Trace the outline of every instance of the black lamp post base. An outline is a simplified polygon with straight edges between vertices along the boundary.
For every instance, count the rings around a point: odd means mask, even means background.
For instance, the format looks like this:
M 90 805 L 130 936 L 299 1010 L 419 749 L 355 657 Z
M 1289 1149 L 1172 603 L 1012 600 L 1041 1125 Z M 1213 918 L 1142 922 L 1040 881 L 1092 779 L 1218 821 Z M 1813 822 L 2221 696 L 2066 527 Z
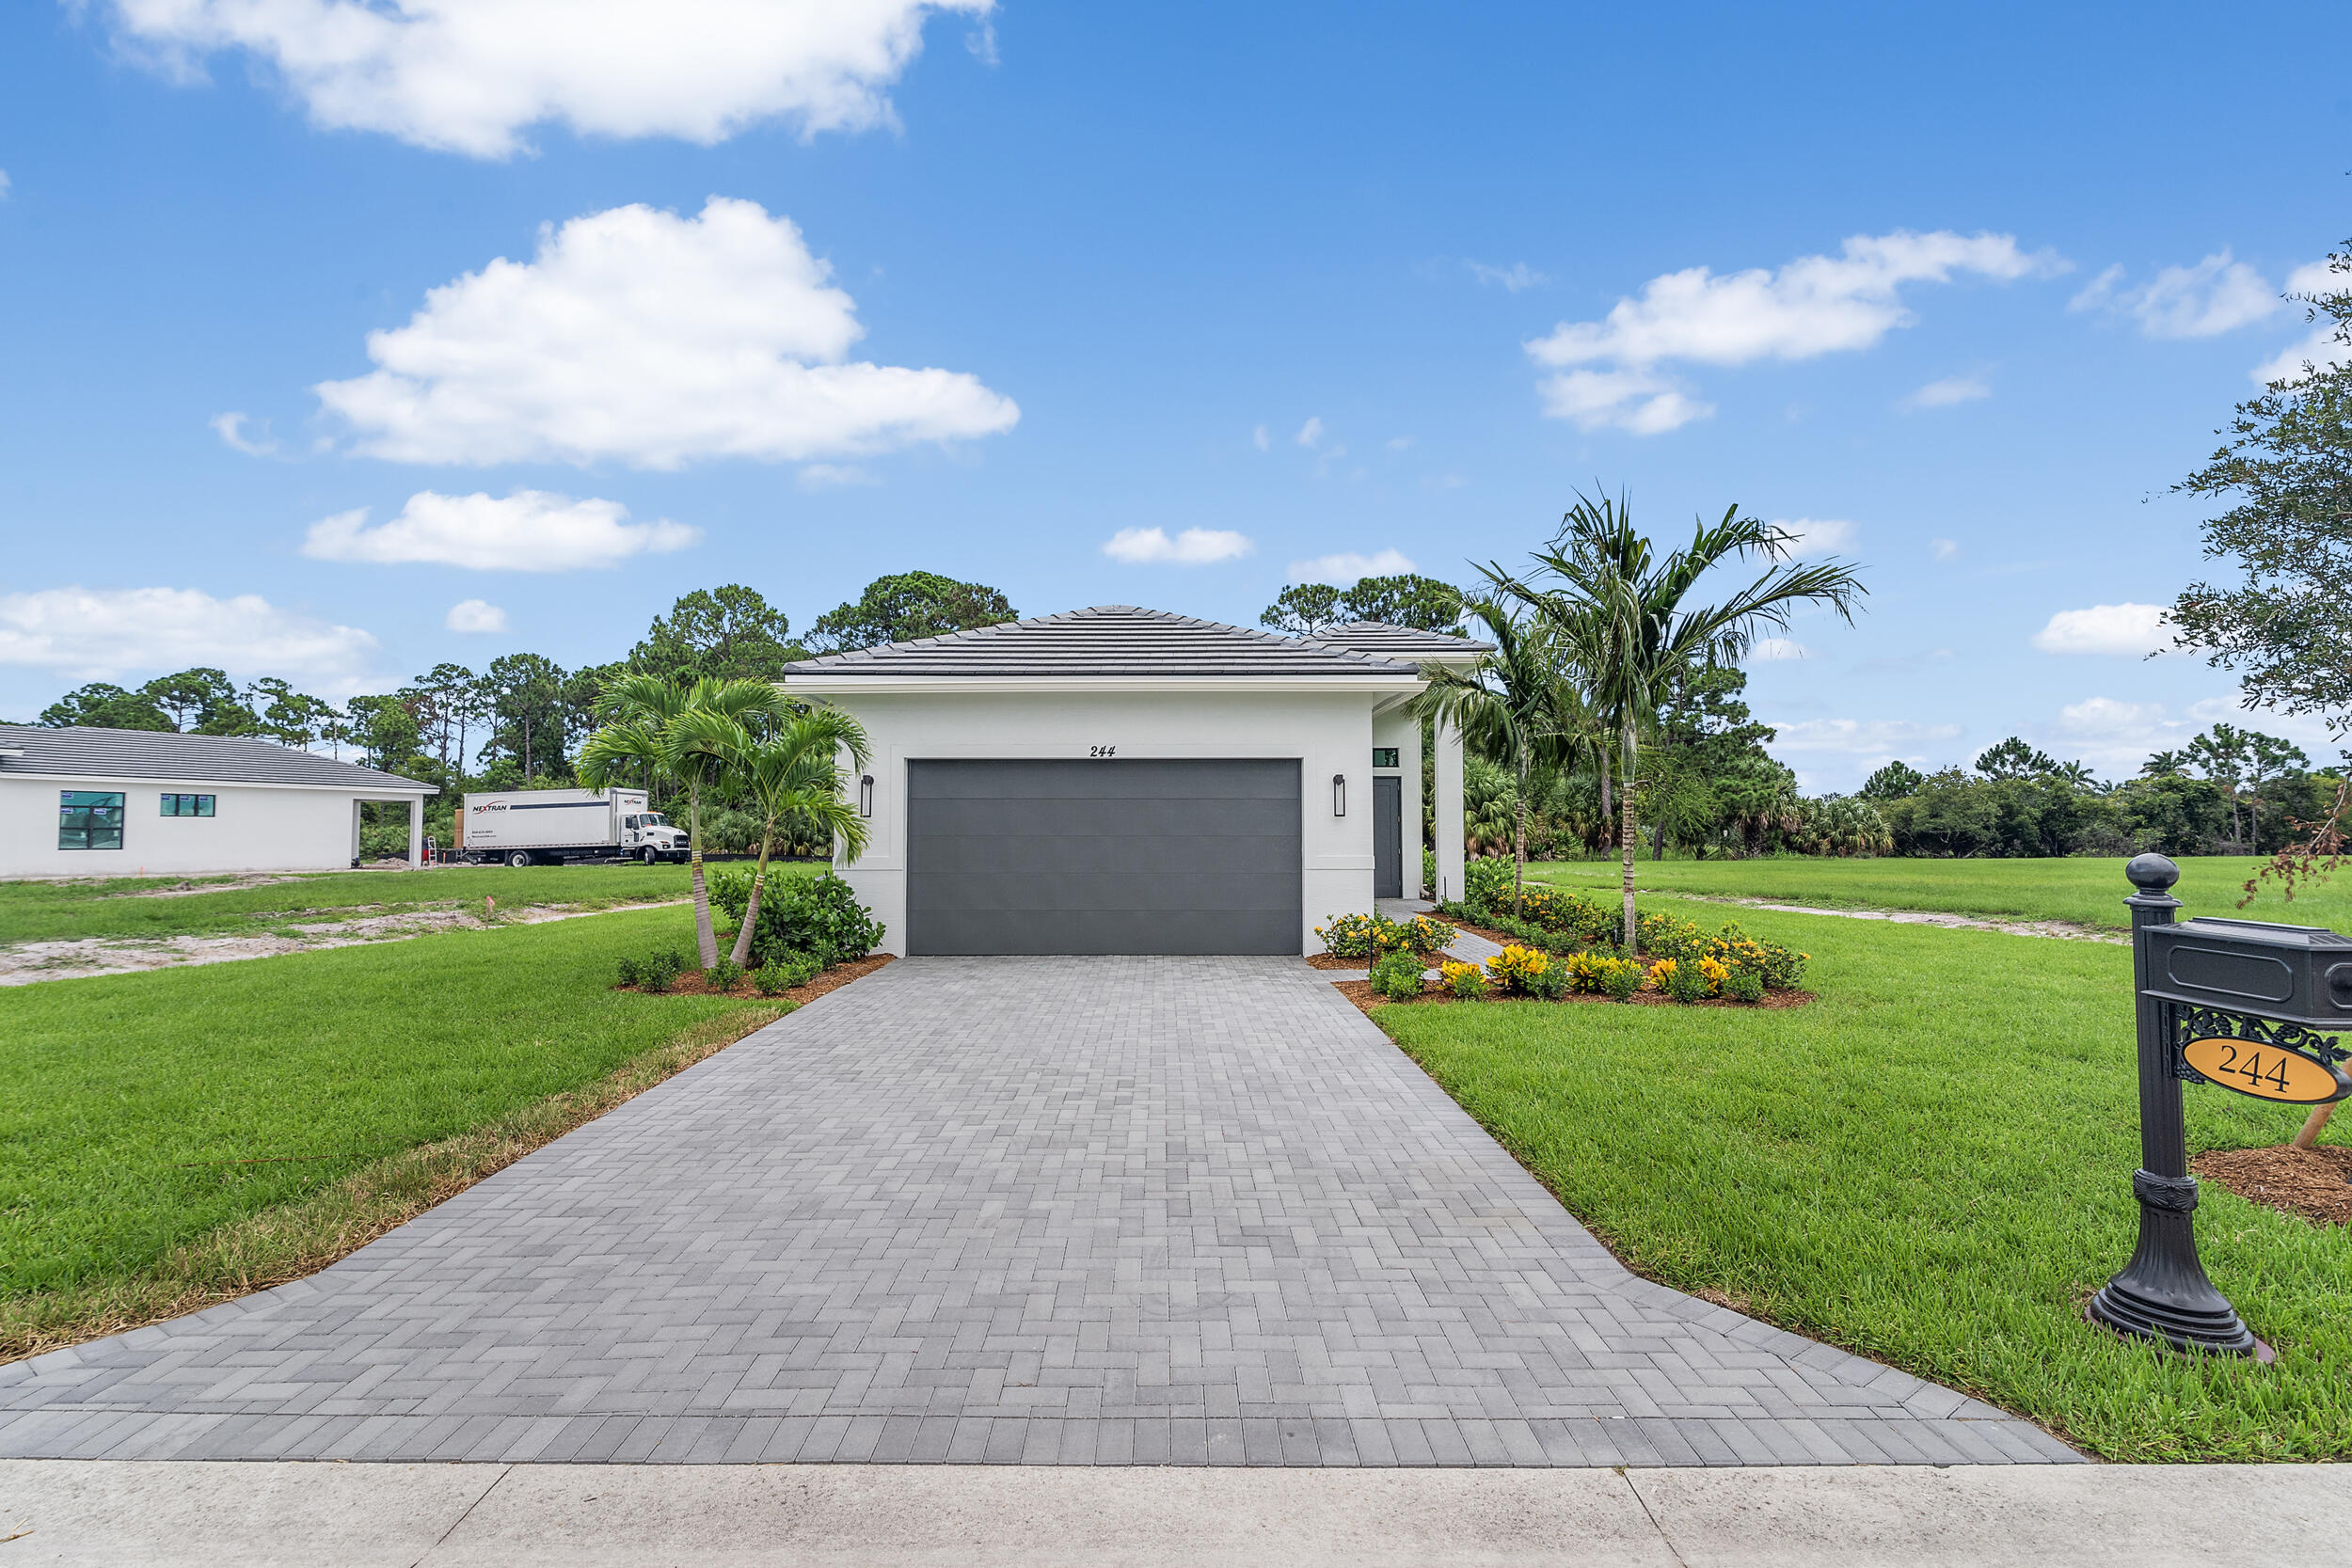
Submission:
M 2105 1286 L 2084 1308 L 2085 1319 L 2127 1337 L 2157 1341 L 2179 1351 L 2253 1356 L 2258 1363 L 2268 1364 L 2276 1359 L 2272 1348 L 2255 1337 L 2225 1302 L 2217 1310 L 2188 1309 L 2139 1294 L 2120 1277 Z

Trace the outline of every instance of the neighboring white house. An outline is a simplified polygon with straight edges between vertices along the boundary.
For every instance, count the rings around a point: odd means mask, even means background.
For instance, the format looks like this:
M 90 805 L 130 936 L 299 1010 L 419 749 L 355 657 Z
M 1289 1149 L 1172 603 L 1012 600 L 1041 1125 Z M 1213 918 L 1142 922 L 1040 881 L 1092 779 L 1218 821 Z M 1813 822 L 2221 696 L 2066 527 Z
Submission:
M 409 863 L 421 863 L 423 801 L 435 786 L 258 739 L 91 728 L 0 725 L 0 877 L 117 876 L 330 868 L 354 864 L 358 857 L 359 805 L 365 801 L 405 801 L 409 807 Z
M 888 930 L 887 945 L 911 955 L 1030 953 L 1172 954 L 1295 953 L 1320 950 L 1311 927 L 1333 913 L 1372 911 L 1376 898 L 1422 892 L 1420 727 L 1402 708 L 1422 687 L 1421 661 L 1469 662 L 1486 646 L 1459 638 L 1360 623 L 1306 641 L 1133 607 L 1106 606 L 805 661 L 784 672 L 788 693 L 827 699 L 862 721 L 874 755 L 851 787 L 869 832 L 864 857 L 840 871 Z M 1436 738 L 1436 892 L 1459 897 L 1463 865 L 1460 739 L 1442 725 Z

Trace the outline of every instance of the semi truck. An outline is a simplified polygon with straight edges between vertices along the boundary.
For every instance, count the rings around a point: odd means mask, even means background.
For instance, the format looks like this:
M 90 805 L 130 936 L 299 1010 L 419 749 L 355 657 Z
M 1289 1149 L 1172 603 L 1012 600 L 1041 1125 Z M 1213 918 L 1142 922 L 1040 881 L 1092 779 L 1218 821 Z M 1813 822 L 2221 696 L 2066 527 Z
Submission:
M 466 863 L 560 864 L 569 861 L 683 861 L 689 858 L 688 833 L 650 808 L 645 790 L 617 789 L 564 789 L 464 795 L 448 860 Z

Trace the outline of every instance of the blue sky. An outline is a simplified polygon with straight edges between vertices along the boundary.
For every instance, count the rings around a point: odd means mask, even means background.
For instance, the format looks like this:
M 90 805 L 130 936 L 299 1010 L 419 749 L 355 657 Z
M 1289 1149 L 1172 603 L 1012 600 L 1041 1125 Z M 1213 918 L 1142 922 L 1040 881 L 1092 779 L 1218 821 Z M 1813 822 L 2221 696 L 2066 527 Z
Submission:
M 614 657 L 682 591 L 743 580 L 806 623 L 880 573 L 921 566 L 999 585 L 1025 613 L 1128 601 L 1249 624 L 1287 580 L 1402 560 L 1453 579 L 1540 543 L 1580 487 L 1629 492 L 1638 517 L 1667 540 L 1736 501 L 1864 564 L 1873 594 L 1857 627 L 1805 620 L 1750 688 L 1809 788 L 1851 788 L 1878 760 L 1958 761 L 2013 731 L 2110 773 L 2233 711 L 2231 679 L 2180 657 L 2145 660 L 2153 611 L 2200 571 L 2194 506 L 2166 496 L 2264 366 L 2310 335 L 2280 292 L 2352 230 L 2352 108 L 2327 8 L 1804 8 L 929 5 L 390 0 L 357 14 L 346 0 L 28 0 L 0 16 L 0 716 L 27 717 L 71 685 L 211 662 L 340 695 L 525 647 L 574 665 Z

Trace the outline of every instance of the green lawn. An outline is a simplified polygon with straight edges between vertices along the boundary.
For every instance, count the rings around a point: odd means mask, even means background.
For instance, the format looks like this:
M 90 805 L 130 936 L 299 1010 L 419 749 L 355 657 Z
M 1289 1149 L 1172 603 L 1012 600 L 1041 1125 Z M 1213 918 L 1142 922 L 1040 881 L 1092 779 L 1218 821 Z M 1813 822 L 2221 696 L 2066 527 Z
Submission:
M 660 945 L 691 946 L 691 911 L 676 907 L 534 926 L 450 932 L 415 941 L 130 975 L 68 980 L 0 990 L 0 1320 L 29 1297 L 88 1291 L 136 1279 L 168 1255 L 278 1206 L 293 1205 L 401 1151 L 462 1135 L 596 1082 L 691 1032 L 775 1011 L 775 1005 L 611 990 L 616 958 Z M 531 880 L 529 873 L 484 872 L 485 881 Z M 584 879 L 640 875 L 583 869 Z M 667 871 L 669 892 L 682 887 L 682 872 Z
M 2123 859 L 1943 860 L 1899 858 L 1832 859 L 1780 857 L 1738 861 L 1648 860 L 1645 855 L 1637 864 L 1638 888 L 1845 907 L 1932 911 L 2000 918 L 2064 921 L 2119 928 L 2128 926 Z M 2242 885 L 2264 862 L 2249 857 L 2191 857 L 2179 861 L 2183 876 L 2173 894 L 2186 905 L 2180 917 L 2203 914 L 2324 926 L 2352 932 L 2352 870 L 2289 901 L 2270 884 L 2248 909 L 2236 909 Z M 1534 863 L 1531 873 L 1558 885 L 1613 895 L 1619 887 L 1617 865 L 1597 861 Z
M 688 896 L 688 866 L 629 864 L 555 867 L 440 867 L 420 872 L 378 870 L 313 874 L 270 884 L 157 896 L 138 896 L 141 893 L 178 888 L 191 879 L 155 878 L 83 882 L 0 881 L 0 942 L 247 933 L 294 923 L 312 924 L 363 916 L 463 907 L 479 910 L 485 895 L 494 896 L 502 910 L 535 904 L 593 908 Z M 231 879 L 193 879 L 199 888 Z
M 2249 1205 L 2208 1183 L 2197 1219 L 2208 1271 L 2249 1323 L 2280 1352 L 2275 1367 L 2160 1354 L 2116 1339 L 2080 1321 L 2080 1305 L 2133 1251 L 2137 1147 L 2127 948 L 2001 935 L 1655 901 L 1713 927 L 1727 918 L 1812 954 L 1813 1006 L 1779 1011 L 1492 1003 L 1378 1009 L 1379 1023 L 1640 1273 L 1686 1290 L 1721 1292 L 1765 1319 L 1975 1393 L 2110 1458 L 2138 1460 L 2352 1460 L 2352 1234 Z M 2188 1091 L 2192 1148 L 2277 1145 L 2292 1135 L 2302 1114 L 2207 1087 Z M 1952 863 L 1864 862 L 1858 871 L 1939 869 Z

